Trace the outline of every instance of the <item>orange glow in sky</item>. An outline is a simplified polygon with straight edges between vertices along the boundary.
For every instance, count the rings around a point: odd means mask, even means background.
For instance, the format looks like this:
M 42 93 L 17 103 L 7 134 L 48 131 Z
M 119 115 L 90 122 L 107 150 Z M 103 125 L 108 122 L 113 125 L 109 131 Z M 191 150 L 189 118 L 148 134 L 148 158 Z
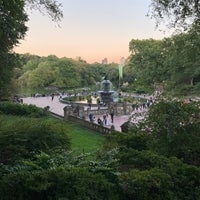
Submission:
M 59 26 L 49 18 L 41 14 L 36 11 L 32 11 L 29 16 L 30 21 L 27 24 L 29 30 L 24 40 L 20 41 L 21 43 L 14 50 L 18 53 L 28 53 L 42 56 L 55 55 L 58 57 L 64 57 L 73 58 L 80 57 L 90 63 L 97 62 L 101 63 L 103 58 L 107 58 L 109 63 L 114 62 L 119 63 L 121 57 L 127 58 L 129 55 L 129 42 L 133 39 L 149 39 L 147 38 L 161 39 L 168 36 L 161 32 L 155 29 L 155 22 L 148 17 L 145 16 L 149 10 L 150 0 L 83 0 L 58 0 L 63 6 L 62 8 L 64 17 L 60 23 Z

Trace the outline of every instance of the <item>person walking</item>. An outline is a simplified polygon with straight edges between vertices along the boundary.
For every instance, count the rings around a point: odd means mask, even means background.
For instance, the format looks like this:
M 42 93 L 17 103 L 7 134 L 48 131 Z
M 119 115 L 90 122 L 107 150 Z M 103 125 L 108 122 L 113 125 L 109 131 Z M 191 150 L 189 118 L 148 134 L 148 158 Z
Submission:
M 103 116 L 103 122 L 106 126 L 107 122 L 107 117 L 105 113 Z
M 93 117 L 94 117 L 92 113 L 91 114 L 90 112 L 89 117 L 90 122 L 93 122 Z
M 115 122 L 114 121 L 114 111 L 112 110 L 110 114 L 111 118 L 111 123 Z
M 54 98 L 54 92 L 51 96 L 53 102 Z

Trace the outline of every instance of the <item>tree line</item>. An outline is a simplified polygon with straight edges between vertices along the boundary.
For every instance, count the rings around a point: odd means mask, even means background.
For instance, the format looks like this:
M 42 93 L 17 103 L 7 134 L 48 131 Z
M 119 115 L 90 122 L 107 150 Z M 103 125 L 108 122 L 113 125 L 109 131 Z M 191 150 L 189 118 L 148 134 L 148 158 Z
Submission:
M 119 88 L 123 91 L 127 91 L 139 93 L 151 93 L 155 90 L 157 85 L 162 87 L 165 94 L 181 96 L 198 95 L 200 90 L 200 47 L 199 49 L 200 37 L 195 26 L 186 33 L 177 34 L 171 37 L 160 40 L 150 39 L 140 40 L 136 39 L 132 39 L 129 44 L 130 55 L 127 59 L 123 69 L 123 81 Z M 102 78 L 106 73 L 114 86 L 115 90 L 117 90 L 119 85 L 119 76 L 118 65 L 117 63 L 107 64 L 94 63 L 90 64 L 83 60 L 82 59 L 76 60 L 69 58 L 58 58 L 53 55 L 46 57 L 41 57 L 33 55 L 25 54 L 19 57 L 20 64 L 16 74 L 16 80 L 22 91 L 30 90 L 33 91 L 43 91 L 47 88 L 56 88 L 59 90 L 64 90 L 85 87 L 91 87 L 97 90 L 101 88 L 99 84 L 102 80 Z
M 87 87 L 93 88 L 100 89 L 100 83 L 105 74 L 109 74 L 109 76 L 114 83 L 116 83 L 118 75 L 118 65 L 114 63 L 106 65 L 100 64 L 99 63 L 89 64 L 85 61 L 80 59 L 76 60 L 70 58 L 62 57 L 64 58 L 59 58 L 53 55 L 46 57 L 42 57 L 26 54 L 20 55 L 21 65 L 17 72 L 16 82 L 19 87 L 21 91 L 43 92 L 50 92 L 70 90 Z

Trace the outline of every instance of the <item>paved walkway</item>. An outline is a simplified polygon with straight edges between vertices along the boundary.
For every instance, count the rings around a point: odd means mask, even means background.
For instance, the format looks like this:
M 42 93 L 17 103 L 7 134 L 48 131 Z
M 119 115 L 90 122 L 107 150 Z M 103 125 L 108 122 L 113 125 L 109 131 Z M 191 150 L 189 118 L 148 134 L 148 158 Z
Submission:
M 43 108 L 47 106 L 51 107 L 50 108 L 50 111 L 54 113 L 58 114 L 62 116 L 64 116 L 64 110 L 63 110 L 66 105 L 60 102 L 59 101 L 59 97 L 55 96 L 53 102 L 50 96 L 48 97 L 29 97 L 23 98 L 23 103 L 28 104 L 37 105 L 35 106 Z M 127 121 L 129 117 L 129 115 L 125 115 L 121 116 L 114 116 L 114 120 L 113 124 L 115 128 L 115 130 L 120 131 L 121 131 L 121 127 L 120 127 L 123 123 Z M 96 120 L 99 117 L 102 119 L 103 119 L 103 116 L 99 116 L 95 116 Z M 88 118 L 85 120 L 89 120 Z M 107 126 L 105 127 L 109 127 L 111 126 Z M 110 118 L 109 119 L 110 121 Z

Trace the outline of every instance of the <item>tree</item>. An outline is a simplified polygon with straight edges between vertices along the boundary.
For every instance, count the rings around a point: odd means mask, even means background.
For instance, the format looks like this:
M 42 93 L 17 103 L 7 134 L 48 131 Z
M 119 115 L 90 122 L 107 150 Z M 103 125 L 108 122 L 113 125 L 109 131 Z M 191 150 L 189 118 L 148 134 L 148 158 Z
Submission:
M 126 69 L 130 70 L 136 80 L 132 80 L 132 82 L 136 91 L 145 88 L 142 90 L 149 88 L 156 89 L 152 87 L 157 85 L 163 87 L 165 92 L 170 92 L 171 95 L 182 95 L 186 96 L 192 94 L 199 94 L 200 80 L 200 66 L 199 68 L 200 59 L 199 55 L 200 51 L 199 45 L 200 43 L 200 39 L 198 31 L 198 27 L 194 26 L 186 33 L 183 33 L 175 35 L 169 38 L 165 38 L 162 40 L 155 40 L 151 39 L 145 40 L 138 40 L 132 39 L 129 44 L 129 49 L 132 53 L 129 58 L 129 62 Z
M 18 59 L 16 55 L 13 51 L 14 46 L 18 45 L 20 39 L 24 39 L 26 32 L 28 29 L 25 24 L 28 20 L 28 16 L 25 10 L 26 3 L 32 9 L 39 7 L 42 12 L 45 7 L 47 14 L 51 16 L 52 20 L 56 21 L 60 20 L 62 16 L 62 12 L 60 10 L 60 6 L 57 1 L 51 0 L 41 0 L 43 1 L 35 0 L 1 0 L 0 3 L 0 98 L 5 97 L 3 96 L 8 96 L 7 85 L 9 84 L 13 74 L 13 70 L 17 65 L 17 61 Z
M 81 87 L 80 80 L 81 78 L 76 69 L 76 62 L 71 59 L 67 58 L 62 58 L 57 62 L 55 63 L 54 67 L 56 67 L 55 71 L 56 75 L 55 82 L 54 81 L 53 85 L 59 88 L 69 88 L 67 89 Z
M 199 0 L 152 0 L 151 7 L 151 16 L 156 19 L 157 23 L 157 25 L 161 23 L 160 22 L 165 20 L 165 16 L 167 18 L 166 21 L 169 25 L 173 27 L 186 29 L 190 27 L 191 27 L 192 24 L 200 24 L 200 4 Z
M 153 136 L 158 139 L 157 145 L 154 144 L 155 149 L 160 153 L 167 156 L 175 156 L 180 159 L 187 163 L 195 165 L 200 166 L 200 158 L 199 160 L 200 152 L 199 144 L 200 142 L 200 108 L 198 102 L 193 102 L 186 104 L 177 101 L 173 101 L 169 102 L 162 101 L 157 103 L 151 107 L 148 113 L 148 117 L 145 123 L 148 128 Z
M 11 80 L 13 67 L 16 67 L 16 56 L 12 51 L 13 47 L 17 44 L 19 40 L 24 38 L 25 33 L 27 30 L 27 26 L 26 28 L 25 23 L 28 19 L 28 17 L 24 11 L 24 1 L 19 0 L 15 1 L 13 0 L 9 1 L 3 0 L 4 1 L 0 1 L 0 97 L 3 97 L 6 90 L 6 84 Z
M 153 88 L 154 83 L 160 83 L 167 78 L 167 72 L 164 66 L 163 65 L 164 56 L 163 43 L 161 40 L 147 39 L 149 40 L 138 40 L 132 39 L 130 43 L 129 44 L 129 49 L 132 53 L 130 57 L 129 65 L 131 65 L 134 70 L 134 75 L 137 81 L 134 83 L 138 85 L 138 89 L 141 90 L 141 85 L 143 85 L 145 89 L 146 88 Z
M 199 68 L 200 58 L 199 56 L 200 50 L 199 46 L 200 42 L 200 38 L 198 33 L 196 27 L 193 27 L 188 33 L 184 33 L 172 36 L 171 38 L 167 38 L 163 40 L 164 45 L 165 49 L 165 56 L 164 65 L 169 76 L 167 82 L 167 90 L 172 91 L 180 95 L 187 95 L 193 93 L 199 93 L 198 87 L 199 83 L 200 73 L 200 66 Z

